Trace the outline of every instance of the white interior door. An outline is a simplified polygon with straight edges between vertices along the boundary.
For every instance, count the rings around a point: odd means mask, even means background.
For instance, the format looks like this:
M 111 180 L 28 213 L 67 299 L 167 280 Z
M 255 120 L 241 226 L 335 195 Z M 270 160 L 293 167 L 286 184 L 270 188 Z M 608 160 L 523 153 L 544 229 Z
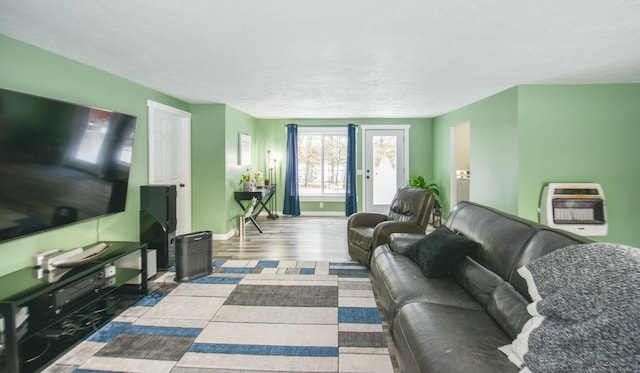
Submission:
M 363 185 L 364 211 L 371 212 L 387 213 L 391 202 L 398 188 L 407 185 L 406 170 L 408 166 L 408 146 L 406 142 L 409 126 L 363 126 L 363 135 L 364 143 L 363 148 L 364 156 Z
M 176 235 L 191 233 L 191 175 L 190 138 L 191 114 L 187 112 L 148 100 L 147 103 L 149 114 L 149 184 L 171 184 L 176 185 L 177 194 L 176 209 L 177 226 Z

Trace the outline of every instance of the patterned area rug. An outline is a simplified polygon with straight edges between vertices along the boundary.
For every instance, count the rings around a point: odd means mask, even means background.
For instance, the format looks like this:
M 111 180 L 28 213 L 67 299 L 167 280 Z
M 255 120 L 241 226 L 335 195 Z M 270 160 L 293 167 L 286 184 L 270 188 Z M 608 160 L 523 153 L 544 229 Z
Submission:
M 150 293 L 111 322 L 107 324 L 45 370 L 50 373 L 72 372 L 81 373 L 104 372 L 203 373 L 240 372 L 376 372 L 391 373 L 398 370 L 390 352 L 393 348 L 385 333 L 384 324 L 374 298 L 367 269 L 354 262 L 266 261 L 215 260 L 212 275 L 181 283 L 173 282 L 174 272 L 168 272 L 150 284 Z

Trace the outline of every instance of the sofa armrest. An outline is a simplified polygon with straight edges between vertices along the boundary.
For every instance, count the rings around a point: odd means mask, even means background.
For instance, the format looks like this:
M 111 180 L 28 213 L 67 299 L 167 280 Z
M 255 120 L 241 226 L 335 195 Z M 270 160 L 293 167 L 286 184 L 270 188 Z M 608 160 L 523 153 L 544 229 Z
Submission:
M 377 225 L 373 232 L 372 243 L 372 248 L 376 247 L 383 244 L 388 243 L 389 238 L 392 233 L 404 233 L 425 234 L 425 228 L 415 223 L 395 221 L 385 221 Z
M 425 234 L 415 233 L 392 233 L 389 238 L 389 248 L 393 251 L 404 255 L 409 247 L 410 247 L 416 242 L 425 237 Z
M 348 229 L 354 227 L 365 226 L 374 227 L 378 224 L 387 220 L 387 216 L 383 214 L 378 213 L 358 212 L 360 213 L 355 213 L 348 217 L 347 226 Z

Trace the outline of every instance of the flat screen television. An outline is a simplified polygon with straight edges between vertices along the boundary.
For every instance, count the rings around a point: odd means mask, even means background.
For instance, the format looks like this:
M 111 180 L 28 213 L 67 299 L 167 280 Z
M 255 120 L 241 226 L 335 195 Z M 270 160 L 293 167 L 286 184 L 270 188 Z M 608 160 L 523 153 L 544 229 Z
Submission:
M 124 211 L 125 207 L 135 131 L 136 116 L 69 103 L 0 88 L 0 242 L 26 236 L 54 228 Z

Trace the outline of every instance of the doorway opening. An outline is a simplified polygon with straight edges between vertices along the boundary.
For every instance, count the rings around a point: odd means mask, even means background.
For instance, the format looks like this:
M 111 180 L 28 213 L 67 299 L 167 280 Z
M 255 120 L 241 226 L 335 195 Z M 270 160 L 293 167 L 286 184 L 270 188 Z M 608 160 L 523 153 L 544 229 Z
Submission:
M 451 187 L 450 204 L 450 210 L 460 201 L 471 201 L 471 196 L 470 189 L 471 179 L 470 150 L 470 122 L 465 122 L 451 127 L 451 132 L 450 136 L 451 140 L 451 178 L 450 183 Z

